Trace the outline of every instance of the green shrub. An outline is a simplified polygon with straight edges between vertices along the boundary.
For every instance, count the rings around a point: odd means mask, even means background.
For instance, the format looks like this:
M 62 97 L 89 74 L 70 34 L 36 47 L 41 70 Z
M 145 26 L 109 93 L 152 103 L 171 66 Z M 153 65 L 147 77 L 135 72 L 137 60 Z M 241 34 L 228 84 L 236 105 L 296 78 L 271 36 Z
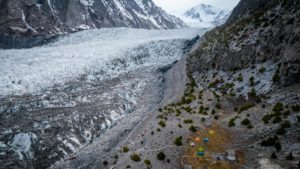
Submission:
M 126 168 L 127 169 L 131 168 L 131 166 L 129 165 L 127 165 Z
M 277 159 L 277 157 L 274 151 L 273 152 L 271 155 L 272 160 L 273 159 Z
M 234 107 L 234 111 L 237 112 L 239 109 L 236 107 Z
M 219 118 L 216 114 L 214 117 L 215 120 L 218 120 Z
M 193 120 L 191 119 L 185 119 L 184 122 L 185 124 L 192 123 L 193 123 Z
M 240 75 L 236 78 L 237 81 L 242 82 L 243 80 L 243 78 L 242 74 L 238 74 Z
M 284 135 L 286 132 L 285 128 L 281 126 L 279 129 L 277 129 L 276 133 L 279 135 Z
M 180 124 L 177 125 L 179 126 L 177 127 L 182 128 L 182 125 Z
M 165 127 L 166 125 L 164 121 L 159 121 L 159 123 L 158 123 L 161 127 Z
M 281 77 L 280 76 L 280 69 L 281 65 L 280 63 L 277 67 L 277 68 L 274 74 L 272 79 L 274 83 L 275 82 L 278 82 L 279 81 Z
M 241 107 L 240 108 L 238 113 L 240 113 L 249 109 L 255 106 L 255 104 L 251 103 L 244 105 Z
M 165 155 L 164 152 L 161 152 L 157 154 L 157 159 L 161 161 L 163 161 L 165 159 Z
M 276 150 L 279 151 L 282 149 L 281 145 L 279 141 L 277 141 L 274 145 Z
M 283 110 L 284 110 L 283 106 L 284 107 L 282 103 L 280 102 L 278 102 L 274 105 L 273 110 L 276 114 L 277 113 L 282 111 Z
M 286 156 L 286 160 L 294 160 L 294 157 L 292 152 L 291 152 Z
M 257 96 L 256 92 L 254 88 L 252 88 L 250 92 L 249 91 L 248 96 L 253 98 L 256 97 L 257 97 Z
M 281 125 L 281 127 L 286 128 L 290 128 L 291 127 L 291 123 L 290 122 L 286 120 L 287 121 L 284 121 Z
M 276 116 L 273 120 L 274 125 L 275 124 L 281 122 L 282 120 L 280 116 Z
M 250 86 L 254 86 L 255 85 L 254 81 L 254 77 L 252 76 L 249 78 Z
M 190 113 L 193 109 L 192 108 L 188 106 L 189 107 L 185 107 L 181 108 L 183 109 L 187 112 Z
M 196 132 L 197 130 L 192 124 L 189 128 L 190 131 L 192 132 Z
M 136 154 L 132 154 L 130 157 L 132 161 L 138 162 L 142 160 L 141 159 L 140 156 Z
M 105 166 L 108 165 L 108 161 L 104 161 L 101 163 Z
M 294 105 L 291 107 L 294 112 L 296 112 L 300 111 L 300 105 Z
M 125 146 L 125 147 L 122 148 L 124 153 L 125 153 L 129 151 L 129 148 Z
M 264 124 L 268 124 L 269 122 L 270 119 L 271 121 L 272 116 L 268 114 L 267 114 L 262 118 L 262 122 L 263 120 Z
M 216 113 L 215 109 L 214 108 L 211 112 L 212 115 L 215 115 Z
M 162 115 L 158 115 L 157 118 L 163 119 L 165 117 Z
M 221 109 L 221 104 L 219 103 L 217 103 L 215 107 L 217 108 L 215 109 Z
M 276 136 L 272 137 L 270 137 L 266 140 L 264 140 L 261 142 L 261 146 L 274 146 L 278 139 L 278 137 Z
M 235 125 L 235 121 L 236 119 L 235 118 L 231 118 L 228 123 L 228 127 L 234 127 Z
M 251 123 L 249 119 L 245 118 L 247 119 L 245 119 L 242 121 L 241 122 L 242 125 L 249 125 Z
M 147 159 L 145 159 L 144 162 L 147 166 L 151 166 L 151 161 Z
M 266 69 L 265 67 L 261 67 L 259 70 L 259 73 L 263 73 L 267 70 Z
M 178 146 L 182 146 L 183 145 L 182 140 L 182 136 L 181 136 L 177 138 L 176 138 L 174 142 L 174 144 Z

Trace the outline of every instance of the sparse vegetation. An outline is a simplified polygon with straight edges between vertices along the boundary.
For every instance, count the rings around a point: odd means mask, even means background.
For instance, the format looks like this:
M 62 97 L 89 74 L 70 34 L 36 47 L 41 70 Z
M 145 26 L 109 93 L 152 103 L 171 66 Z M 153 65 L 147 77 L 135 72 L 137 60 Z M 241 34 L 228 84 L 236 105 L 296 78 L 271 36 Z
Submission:
M 196 132 L 197 130 L 192 124 L 189 128 L 190 131 L 192 132 Z
M 294 157 L 292 152 L 291 152 L 286 156 L 286 160 L 294 160 Z
M 278 82 L 279 81 L 281 77 L 280 76 L 280 69 L 281 65 L 280 63 L 277 67 L 277 68 L 274 74 L 272 79 L 274 83 L 275 82 Z
M 277 157 L 274 151 L 273 152 L 271 155 L 272 160 L 273 159 L 277 159 Z
M 151 166 L 151 161 L 147 159 L 145 159 L 144 162 L 147 166 Z
M 258 71 L 260 72 L 258 73 L 263 73 L 267 70 L 266 69 L 265 67 L 261 67 Z
M 182 140 L 182 136 L 178 137 L 177 137 L 174 142 L 174 144 L 178 146 L 182 146 L 183 145 Z
M 125 153 L 129 151 L 129 148 L 125 146 L 125 147 L 122 148 L 123 152 Z
M 292 111 L 296 112 L 300 111 L 300 105 L 293 105 L 292 107 L 291 105 Z
M 240 113 L 249 109 L 255 106 L 255 104 L 251 103 L 241 106 L 238 113 Z
M 165 127 L 166 125 L 164 121 L 159 121 L 159 123 L 158 123 L 161 127 Z
M 234 127 L 235 126 L 235 122 L 236 118 L 231 118 L 228 123 L 228 127 Z
M 157 154 L 157 159 L 161 161 L 163 161 L 165 159 L 165 155 L 164 152 L 161 152 Z
M 101 163 L 105 166 L 108 165 L 108 161 L 104 161 Z
M 192 123 L 193 123 L 193 120 L 191 119 L 186 119 L 183 121 L 185 124 Z
M 250 124 L 251 123 L 249 119 L 245 118 L 247 119 L 245 119 L 242 121 L 241 122 L 242 125 L 246 125 L 246 126 Z
M 141 159 L 139 155 L 137 154 L 132 154 L 130 157 L 132 161 L 138 162 L 142 160 Z

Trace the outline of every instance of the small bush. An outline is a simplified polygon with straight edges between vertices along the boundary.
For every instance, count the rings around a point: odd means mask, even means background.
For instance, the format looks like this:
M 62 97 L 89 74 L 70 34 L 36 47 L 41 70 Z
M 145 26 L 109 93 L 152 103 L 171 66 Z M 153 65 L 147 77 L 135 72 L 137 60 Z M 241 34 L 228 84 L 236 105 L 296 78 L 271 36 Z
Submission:
M 254 77 L 252 76 L 249 78 L 250 86 L 255 86 L 254 79 Z
M 279 141 L 277 141 L 274 145 L 276 150 L 279 151 L 282 149 L 281 145 Z
M 174 144 L 178 146 L 182 146 L 183 145 L 182 140 L 182 136 L 181 136 L 177 138 L 176 138 L 174 142 Z
M 266 69 L 265 67 L 261 67 L 259 70 L 259 73 L 263 73 L 267 70 Z
M 179 126 L 177 127 L 182 128 L 182 125 L 180 124 L 177 125 Z
M 287 121 L 284 121 L 281 125 L 281 127 L 286 128 L 290 128 L 291 127 L 291 123 L 290 122 L 286 120 Z
M 270 137 L 266 140 L 264 140 L 261 142 L 261 146 L 274 146 L 276 142 L 278 139 L 278 137 L 276 136 L 272 137 Z
M 218 120 L 219 118 L 216 114 L 214 117 L 215 120 Z
M 215 109 L 214 108 L 211 112 L 212 115 L 215 115 L 216 113 Z
M 101 163 L 105 166 L 108 165 L 108 161 L 104 161 Z
M 300 105 L 294 105 L 291 107 L 294 112 L 296 112 L 300 111 Z
M 249 91 L 248 96 L 253 98 L 257 97 L 257 96 L 256 92 L 254 88 L 252 88 L 250 92 Z
M 273 120 L 274 125 L 275 124 L 281 122 L 282 120 L 280 116 L 276 116 Z
M 272 116 L 268 114 L 267 114 L 262 118 L 262 122 L 263 120 L 264 124 L 268 124 L 269 122 L 270 119 L 271 121 Z
M 237 112 L 239 109 L 236 107 L 234 107 L 234 111 Z
M 231 118 L 228 123 L 228 127 L 234 127 L 235 125 L 235 121 L 236 119 L 235 118 Z
M 123 147 L 122 149 L 124 153 L 128 152 L 129 150 L 129 148 L 127 147 Z
M 255 104 L 251 103 L 249 104 L 244 105 L 241 107 L 240 108 L 238 113 L 240 113 L 249 109 L 255 106 Z
M 147 166 L 151 166 L 151 161 L 147 159 L 145 159 L 144 162 Z
M 286 131 L 284 127 L 279 127 L 281 128 L 277 129 L 276 133 L 279 135 L 283 135 L 287 132 Z
M 291 152 L 286 156 L 286 160 L 294 160 L 294 157 L 292 152 Z
M 242 82 L 243 80 L 243 78 L 242 74 L 238 74 L 240 75 L 236 78 L 237 81 Z
M 160 121 L 158 124 L 162 127 L 165 127 L 166 125 L 164 121 Z
M 245 119 L 242 121 L 241 122 L 242 125 L 249 125 L 251 123 L 249 119 L 245 118 L 247 119 Z
M 132 154 L 130 157 L 132 161 L 138 162 L 142 160 L 141 159 L 140 156 L 136 154 Z
M 219 103 L 217 103 L 215 107 L 217 108 L 215 109 L 221 109 L 221 104 Z
M 161 152 L 157 154 L 157 159 L 161 161 L 163 161 L 165 159 L 165 155 L 164 152 Z
M 165 117 L 162 115 L 158 115 L 157 118 L 163 119 Z
M 277 113 L 282 111 L 283 109 L 284 111 L 283 104 L 280 102 L 278 102 L 274 105 L 273 110 L 276 114 Z
M 185 124 L 192 123 L 193 123 L 193 120 L 191 119 L 185 119 L 184 122 Z
M 273 152 L 271 155 L 272 160 L 273 159 L 277 159 L 277 157 L 274 151 Z
M 192 132 L 196 132 L 197 130 L 192 124 L 189 128 L 190 131 Z

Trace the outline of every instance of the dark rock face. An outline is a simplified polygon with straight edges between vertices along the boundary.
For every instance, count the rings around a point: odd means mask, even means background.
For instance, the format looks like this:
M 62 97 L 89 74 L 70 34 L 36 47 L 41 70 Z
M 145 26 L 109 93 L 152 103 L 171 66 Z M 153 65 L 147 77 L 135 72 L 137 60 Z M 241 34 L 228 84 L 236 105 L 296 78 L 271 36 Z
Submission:
M 243 68 L 246 68 L 258 63 L 262 63 L 269 60 L 278 65 L 278 69 L 274 75 L 273 81 L 277 84 L 285 86 L 294 84 L 300 82 L 300 9 L 300 2 L 295 0 L 291 1 L 284 0 L 278 1 L 269 1 L 265 0 L 261 1 L 242 0 L 234 10 L 227 23 L 220 27 L 218 27 L 207 33 L 201 41 L 197 49 L 192 52 L 188 60 L 188 68 L 190 72 L 202 72 L 212 69 L 228 71 L 232 71 Z
M 14 48 L 31 47 L 43 43 L 44 40 L 57 34 L 64 34 L 78 31 L 86 29 L 106 27 L 128 27 L 154 29 L 172 29 L 185 27 L 185 23 L 176 17 L 168 14 L 162 9 L 158 7 L 150 0 L 111 0 L 109 1 L 99 0 L 25 0 L 21 1 L 17 0 L 0 0 L 0 48 Z

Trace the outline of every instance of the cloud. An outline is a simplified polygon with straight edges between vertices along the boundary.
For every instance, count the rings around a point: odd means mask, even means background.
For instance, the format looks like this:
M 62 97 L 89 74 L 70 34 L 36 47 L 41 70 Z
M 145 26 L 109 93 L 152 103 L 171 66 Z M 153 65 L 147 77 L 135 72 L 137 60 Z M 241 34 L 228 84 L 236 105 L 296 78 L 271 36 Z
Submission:
M 222 9 L 232 9 L 236 6 L 239 1 L 240 0 L 153 0 L 156 4 L 164 9 L 168 12 L 172 14 L 179 15 L 186 11 L 188 9 L 192 7 L 202 3 L 209 4 Z

